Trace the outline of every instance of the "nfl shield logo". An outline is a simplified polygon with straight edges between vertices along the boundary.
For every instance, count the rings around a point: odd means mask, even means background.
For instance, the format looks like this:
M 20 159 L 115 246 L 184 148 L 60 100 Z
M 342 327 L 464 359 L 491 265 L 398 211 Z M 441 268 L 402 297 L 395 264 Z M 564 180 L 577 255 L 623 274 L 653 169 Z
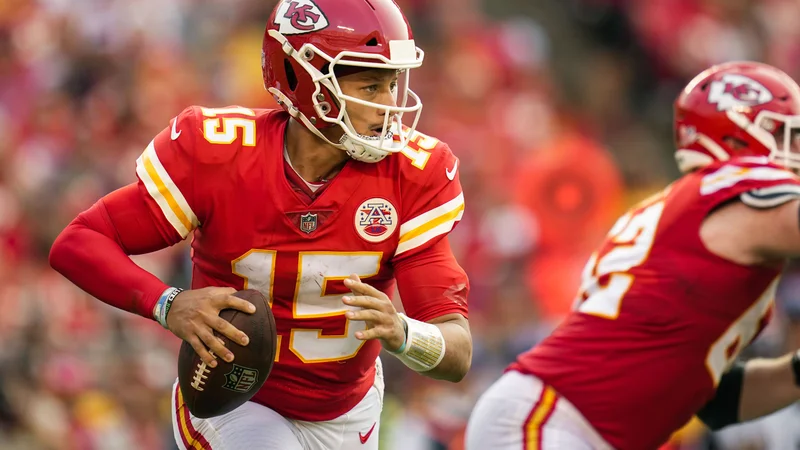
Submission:
M 244 393 L 249 391 L 257 381 L 258 377 L 258 372 L 257 370 L 241 366 L 234 364 L 231 372 L 225 374 L 226 382 L 223 387 L 230 390 Z
M 309 234 L 317 229 L 317 214 L 313 214 L 309 212 L 309 213 L 300 216 L 300 230 L 306 233 Z

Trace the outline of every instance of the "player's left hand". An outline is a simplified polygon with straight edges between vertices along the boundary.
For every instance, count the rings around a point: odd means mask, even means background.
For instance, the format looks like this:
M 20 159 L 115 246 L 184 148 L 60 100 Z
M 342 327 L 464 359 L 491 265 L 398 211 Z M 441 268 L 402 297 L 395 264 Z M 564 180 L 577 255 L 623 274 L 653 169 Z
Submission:
M 391 351 L 395 351 L 401 347 L 406 338 L 404 325 L 393 304 L 386 294 L 369 285 L 362 282 L 357 275 L 353 274 L 349 278 L 344 280 L 345 287 L 350 288 L 354 295 L 343 296 L 342 300 L 346 305 L 361 307 L 363 310 L 349 311 L 344 315 L 350 320 L 364 321 L 367 325 L 367 330 L 356 332 L 355 337 L 361 340 L 380 339 L 384 348 Z

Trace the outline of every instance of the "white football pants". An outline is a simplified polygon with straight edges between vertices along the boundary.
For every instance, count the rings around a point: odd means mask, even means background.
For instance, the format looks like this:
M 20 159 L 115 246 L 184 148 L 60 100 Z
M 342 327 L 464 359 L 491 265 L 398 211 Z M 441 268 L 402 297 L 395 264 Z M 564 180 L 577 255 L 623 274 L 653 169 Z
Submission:
M 466 450 L 612 450 L 611 446 L 607 444 L 572 404 L 536 377 L 510 370 L 497 380 L 479 399 L 469 419 L 466 435 Z
M 193 417 L 183 402 L 177 381 L 173 388 L 172 410 L 173 430 L 178 448 L 190 450 L 354 450 L 378 450 L 380 419 L 383 401 L 384 385 L 381 362 L 379 358 L 376 362 L 376 374 L 374 384 L 361 401 L 352 410 L 332 420 L 323 422 L 311 422 L 287 419 L 265 406 L 252 402 L 248 402 L 227 414 L 207 419 Z

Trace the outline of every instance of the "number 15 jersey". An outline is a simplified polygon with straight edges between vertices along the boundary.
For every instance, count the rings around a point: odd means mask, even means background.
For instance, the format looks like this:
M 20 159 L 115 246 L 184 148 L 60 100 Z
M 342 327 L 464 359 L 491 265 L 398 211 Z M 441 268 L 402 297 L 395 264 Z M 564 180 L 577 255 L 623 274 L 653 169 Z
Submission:
M 380 342 L 356 340 L 355 333 L 366 329 L 365 322 L 347 320 L 341 297 L 349 292 L 342 281 L 352 273 L 391 297 L 396 280 L 407 315 L 424 322 L 452 312 L 466 316 L 467 277 L 455 261 L 445 237 L 462 217 L 465 202 L 456 173 L 457 160 L 444 143 L 418 133 L 405 151 L 373 164 L 349 161 L 336 177 L 313 194 L 284 159 L 284 136 L 289 117 L 285 112 L 234 107 L 216 109 L 189 107 L 150 143 L 136 164 L 139 187 L 163 235 L 172 244 L 192 235 L 193 288 L 216 286 L 259 289 L 270 299 L 278 331 L 278 353 L 270 377 L 253 399 L 288 418 L 312 421 L 330 420 L 352 409 L 372 386 Z
M 574 405 L 611 446 L 621 450 L 658 448 L 713 397 L 718 381 L 742 349 L 757 336 L 769 320 L 774 292 L 781 267 L 743 266 L 710 253 L 700 238 L 701 223 L 715 208 L 738 198 L 754 207 L 769 207 L 779 200 L 778 192 L 800 192 L 800 181 L 794 174 L 768 163 L 765 158 L 714 164 L 684 177 L 621 217 L 585 268 L 575 310 L 539 345 L 521 356 L 509 369 L 535 375 Z

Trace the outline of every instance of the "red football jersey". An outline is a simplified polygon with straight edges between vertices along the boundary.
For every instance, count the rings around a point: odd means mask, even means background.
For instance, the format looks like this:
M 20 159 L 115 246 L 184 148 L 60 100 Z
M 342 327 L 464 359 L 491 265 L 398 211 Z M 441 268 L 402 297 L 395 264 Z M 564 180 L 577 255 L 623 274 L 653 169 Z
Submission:
M 166 238 L 174 243 L 192 234 L 193 288 L 216 286 L 259 289 L 270 299 L 279 335 L 279 351 L 271 375 L 253 400 L 289 418 L 314 421 L 334 419 L 358 404 L 373 383 L 375 362 L 381 347 L 379 341 L 359 341 L 354 334 L 365 329 L 365 322 L 346 320 L 341 296 L 350 292 L 341 281 L 354 272 L 366 282 L 390 295 L 396 279 L 405 311 L 411 317 L 424 321 L 449 313 L 466 314 L 467 277 L 455 261 L 445 238 L 462 216 L 465 202 L 456 173 L 456 158 L 445 144 L 418 133 L 404 151 L 373 164 L 349 160 L 340 173 L 315 195 L 305 194 L 288 180 L 284 155 L 284 134 L 289 118 L 285 112 L 234 107 L 213 109 L 192 106 L 183 111 L 168 128 L 159 134 L 136 162 L 139 185 Z M 407 275 L 416 267 L 416 276 Z
M 712 398 L 722 373 L 730 366 L 742 348 L 748 345 L 768 322 L 780 267 L 743 266 L 710 253 L 698 234 L 703 221 L 713 209 L 746 193 L 775 191 L 757 189 L 790 184 L 796 190 L 800 180 L 790 172 L 756 158 L 726 163 L 719 163 L 685 176 L 621 217 L 586 266 L 575 309 L 541 344 L 519 357 L 509 369 L 536 375 L 576 406 L 608 443 L 621 450 L 657 448 Z

